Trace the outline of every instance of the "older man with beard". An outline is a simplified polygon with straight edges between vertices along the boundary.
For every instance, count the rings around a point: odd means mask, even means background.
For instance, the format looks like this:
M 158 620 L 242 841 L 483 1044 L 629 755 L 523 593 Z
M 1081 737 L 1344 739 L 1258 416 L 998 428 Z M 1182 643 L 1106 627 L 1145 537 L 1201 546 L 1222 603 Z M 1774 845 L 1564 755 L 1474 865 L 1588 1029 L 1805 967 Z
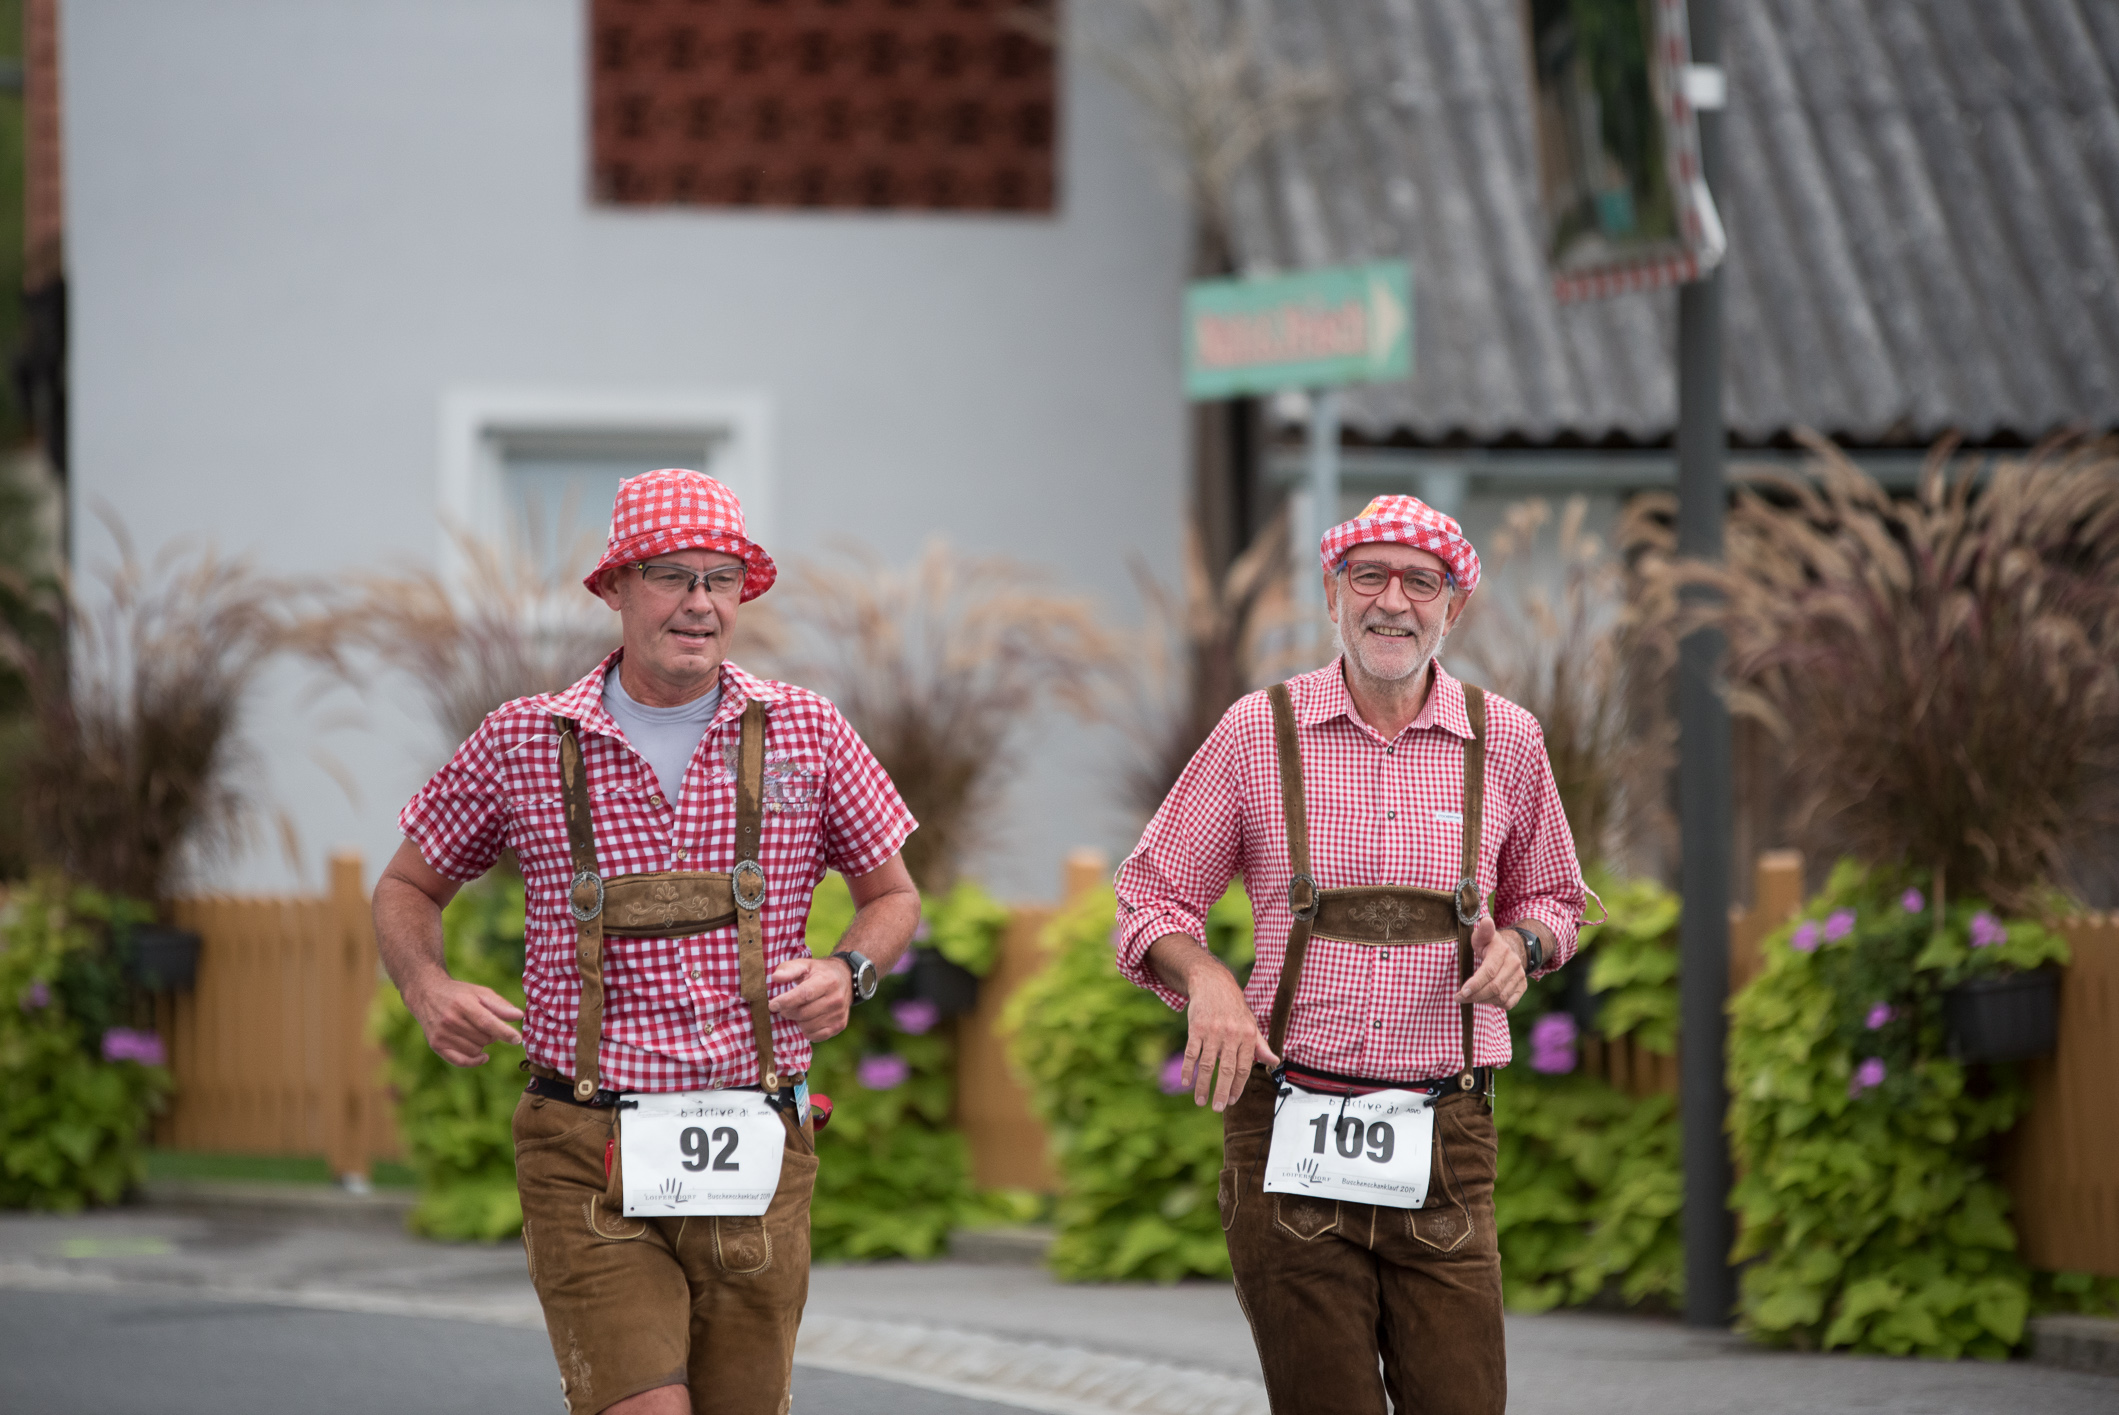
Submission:
M 1251 1323 L 1274 1411 L 1294 1412 L 1406 1412 L 1501 1412 L 1507 1403 L 1500 1274 L 1493 1220 L 1492 1072 L 1511 1058 L 1505 1010 L 1572 953 L 1586 893 L 1538 723 L 1526 710 L 1452 678 L 1436 656 L 1478 583 L 1479 559 L 1456 522 L 1408 496 L 1382 496 L 1324 537 L 1320 549 L 1327 603 L 1342 652 L 1333 664 L 1237 702 L 1198 751 L 1118 874 L 1120 970 L 1189 1014 L 1183 1081 L 1225 1117 L 1219 1204 L 1241 1302 Z M 1240 873 L 1256 913 L 1256 962 L 1244 986 L 1204 947 L 1206 911 Z

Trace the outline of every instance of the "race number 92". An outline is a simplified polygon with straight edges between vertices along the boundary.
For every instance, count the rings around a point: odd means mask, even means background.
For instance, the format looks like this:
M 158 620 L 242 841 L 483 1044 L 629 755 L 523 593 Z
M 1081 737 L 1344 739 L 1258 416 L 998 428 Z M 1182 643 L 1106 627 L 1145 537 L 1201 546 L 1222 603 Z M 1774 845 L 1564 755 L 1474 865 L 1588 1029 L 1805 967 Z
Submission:
M 742 1166 L 733 1157 L 738 1147 L 739 1133 L 732 1127 L 725 1126 L 714 1128 L 710 1139 L 707 1130 L 694 1126 L 683 1129 L 680 1136 L 680 1147 L 685 1157 L 682 1165 L 687 1171 L 700 1172 L 710 1167 L 717 1172 L 739 1171 Z M 711 1146 L 719 1146 L 718 1152 L 709 1154 Z
M 1357 1117 L 1344 1116 L 1333 1127 L 1330 1115 L 1318 1114 L 1308 1122 L 1314 1131 L 1313 1154 L 1325 1155 L 1328 1138 L 1341 1158 L 1352 1160 L 1364 1156 L 1378 1164 L 1389 1163 L 1395 1151 L 1395 1134 L 1390 1122 L 1379 1120 L 1365 1124 Z

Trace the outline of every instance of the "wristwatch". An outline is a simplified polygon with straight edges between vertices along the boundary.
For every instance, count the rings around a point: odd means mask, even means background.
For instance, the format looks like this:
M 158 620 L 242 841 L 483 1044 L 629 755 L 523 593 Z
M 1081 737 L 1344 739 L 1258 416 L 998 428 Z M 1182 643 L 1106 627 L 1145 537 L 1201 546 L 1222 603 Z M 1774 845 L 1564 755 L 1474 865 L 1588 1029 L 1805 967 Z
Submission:
M 1511 930 L 1524 939 L 1525 945 L 1525 974 L 1535 973 L 1543 962 L 1543 945 L 1537 934 L 1532 930 L 1518 926 L 1511 926 Z
M 873 963 L 861 953 L 851 950 L 840 950 L 833 953 L 830 957 L 844 963 L 850 971 L 853 985 L 853 1004 L 857 1005 L 873 998 L 879 986 L 879 975 Z

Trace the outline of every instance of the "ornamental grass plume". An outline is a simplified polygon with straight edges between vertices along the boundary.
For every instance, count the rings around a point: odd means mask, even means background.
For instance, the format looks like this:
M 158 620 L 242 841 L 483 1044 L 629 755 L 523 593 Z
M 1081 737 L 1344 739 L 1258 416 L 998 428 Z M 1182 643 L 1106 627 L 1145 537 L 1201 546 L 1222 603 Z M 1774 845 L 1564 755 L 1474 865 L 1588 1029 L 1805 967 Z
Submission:
M 1725 565 L 1670 565 L 1659 592 L 1674 624 L 1714 623 L 1727 635 L 1732 708 L 1764 722 L 1782 743 L 1798 794 L 1795 826 L 1809 849 L 1934 872 L 1937 908 L 1945 887 L 1992 900 L 2006 911 L 2033 909 L 2039 889 L 2061 873 L 2069 844 L 2112 818 L 2113 784 L 2119 777 L 2119 448 L 2111 443 L 2052 441 L 2019 460 L 1951 463 L 1948 442 L 1931 454 L 1914 497 L 1895 498 L 1823 438 L 1804 436 L 1814 456 L 1807 477 L 1761 476 L 1739 490 L 1728 521 Z M 1683 614 L 1675 606 L 1687 586 L 1716 591 L 1721 601 Z
M 1127 656 L 1128 671 L 1121 680 L 1119 712 L 1133 753 L 1122 773 L 1123 798 L 1144 819 L 1154 813 L 1229 706 L 1247 693 L 1311 666 L 1301 632 L 1313 628 L 1292 602 L 1287 527 L 1284 513 L 1275 516 L 1220 577 L 1211 573 L 1198 532 L 1188 529 L 1178 588 L 1167 586 L 1146 563 L 1136 560 L 1132 572 L 1145 608 L 1144 624 Z
M 781 637 L 772 656 L 778 675 L 823 693 L 840 709 L 890 776 L 920 826 L 903 846 L 904 863 L 923 893 L 936 898 L 954 882 L 965 858 L 986 828 L 1001 785 L 1017 763 L 1010 746 L 1039 709 L 1050 705 L 1088 721 L 1097 714 L 1097 685 L 1114 660 L 1111 643 L 1086 602 L 1054 593 L 1043 574 L 1003 557 L 967 557 L 933 539 L 909 567 L 895 569 L 863 550 L 849 549 L 835 562 L 803 562 L 783 576 L 773 595 Z
M 167 898 L 183 863 L 196 864 L 237 851 L 248 839 L 249 802 L 239 784 L 245 759 L 238 735 L 242 701 L 283 638 L 288 587 L 211 551 L 170 545 L 150 563 L 142 561 L 123 526 L 107 513 L 102 517 L 120 553 L 117 566 L 101 576 L 104 593 L 85 605 L 62 589 L 48 610 L 65 628 L 64 652 L 0 623 L 0 647 L 26 682 L 33 726 L 13 767 L 31 851 L 42 862 L 106 892 L 139 899 Z
M 1506 578 L 1494 574 L 1454 628 L 1445 655 L 1477 682 L 1531 712 L 1538 719 L 1578 851 L 1588 863 L 1640 871 L 1652 866 L 1651 850 L 1673 836 L 1663 782 L 1672 758 L 1674 726 L 1651 690 L 1663 668 L 1653 657 L 1629 600 L 1624 566 L 1586 526 L 1587 500 L 1571 496 L 1560 511 L 1552 552 L 1540 552 L 1540 541 L 1553 513 L 1551 503 L 1538 498 L 1512 504 L 1490 542 L 1487 562 L 1494 570 L 1517 560 L 1560 568 L 1556 585 L 1533 575 Z
M 490 711 L 513 699 L 564 689 L 587 673 L 620 642 L 618 617 L 583 590 L 570 566 L 594 561 L 594 544 L 543 563 L 524 547 L 454 533 L 464 569 L 453 578 L 423 566 L 359 576 L 317 590 L 318 608 L 300 621 L 293 635 L 296 646 L 358 692 L 373 689 L 379 676 L 404 678 L 415 688 L 452 751 L 473 733 Z

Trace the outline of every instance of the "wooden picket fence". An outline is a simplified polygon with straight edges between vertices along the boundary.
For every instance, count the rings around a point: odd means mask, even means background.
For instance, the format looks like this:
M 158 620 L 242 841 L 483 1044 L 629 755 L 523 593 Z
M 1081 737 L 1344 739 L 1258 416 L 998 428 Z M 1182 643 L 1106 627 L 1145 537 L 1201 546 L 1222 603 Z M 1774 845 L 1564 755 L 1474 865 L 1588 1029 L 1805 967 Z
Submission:
M 2095 914 L 2065 921 L 2060 928 L 2073 953 L 2060 985 L 2057 1053 L 2029 1064 L 2032 1100 L 2028 1114 L 2007 1139 L 2002 1170 L 2014 1202 L 2021 1252 L 2035 1267 L 2119 1277 L 2119 914 Z
M 203 936 L 195 988 L 158 997 L 155 1010 L 176 1083 L 172 1105 L 155 1123 L 155 1143 L 175 1149 L 240 1153 L 324 1155 L 337 1174 L 366 1174 L 375 1159 L 396 1159 L 401 1152 L 388 1095 L 381 1082 L 382 1057 L 365 1030 L 379 975 L 368 900 L 359 856 L 345 853 L 330 860 L 330 892 L 320 897 L 201 897 L 177 902 L 175 922 Z

